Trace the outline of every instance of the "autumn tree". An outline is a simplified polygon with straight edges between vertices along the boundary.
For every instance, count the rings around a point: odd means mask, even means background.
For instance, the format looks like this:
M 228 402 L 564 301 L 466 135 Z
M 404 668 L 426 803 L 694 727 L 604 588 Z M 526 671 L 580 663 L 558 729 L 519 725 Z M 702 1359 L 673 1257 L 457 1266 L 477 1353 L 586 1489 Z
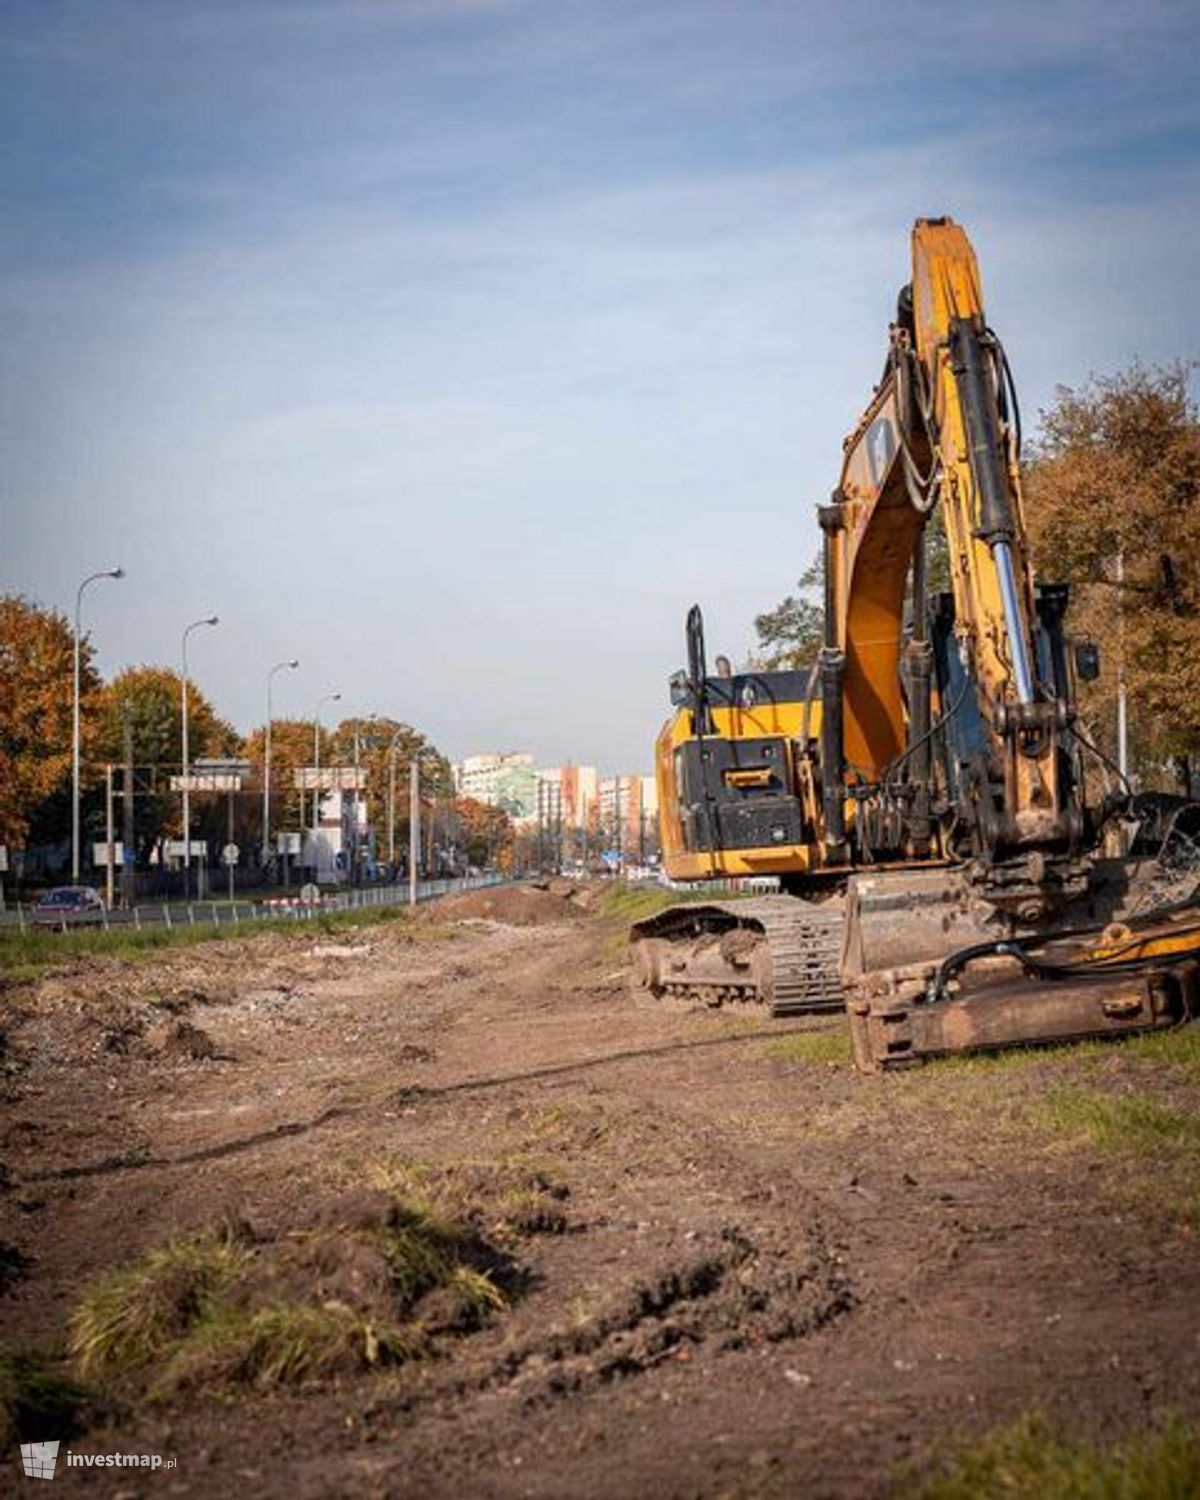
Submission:
M 74 634 L 66 617 L 60 611 L 45 609 L 20 595 L 0 595 L 0 841 L 20 849 L 30 841 L 69 838 L 72 752 Z M 100 683 L 87 637 L 81 643 L 81 714 L 89 719 Z
M 459 838 L 470 865 L 482 867 L 495 862 L 512 846 L 514 834 L 512 818 L 503 809 L 491 806 L 469 797 L 458 797 L 454 805 L 458 824 Z
M 139 851 L 144 855 L 166 828 L 180 829 L 181 811 L 178 794 L 170 792 L 170 776 L 180 773 L 182 762 L 182 703 L 180 674 L 168 668 L 147 665 L 124 669 L 98 694 L 94 720 L 85 744 L 90 762 L 121 764 L 124 758 L 124 724 L 127 717 L 132 729 L 132 747 L 139 793 L 135 801 L 135 830 Z M 192 759 L 235 754 L 240 746 L 234 729 L 220 717 L 194 683 L 189 681 L 189 753 Z M 213 811 L 211 796 L 193 798 L 194 836 L 199 838 Z M 213 817 L 215 837 L 222 831 Z
M 271 823 L 274 830 L 298 831 L 311 824 L 311 797 L 295 789 L 295 772 L 314 763 L 314 724 L 310 720 L 276 719 L 272 721 L 271 754 Z M 265 761 L 265 730 L 260 725 L 244 740 L 242 754 L 251 762 L 253 778 L 261 790 Z M 320 731 L 320 763 L 328 765 L 334 762 L 333 733 L 323 727 Z M 248 812 L 246 821 L 255 840 L 261 844 L 261 801 L 256 798 L 254 808 Z
M 392 769 L 394 765 L 394 824 L 397 842 L 403 847 L 408 839 L 409 765 L 414 760 L 418 762 L 420 788 L 423 799 L 441 800 L 453 796 L 453 779 L 448 761 L 422 732 L 403 722 L 383 715 L 343 720 L 332 734 L 331 755 L 340 765 L 354 764 L 356 731 L 358 739 L 358 764 L 367 771 L 368 820 L 381 835 L 386 830 L 393 787 Z
M 1137 365 L 1113 377 L 1093 380 L 1079 390 L 1059 387 L 1053 405 L 1041 414 L 1041 430 L 1026 482 L 1028 517 L 1039 575 L 1073 584 L 1072 632 L 1090 634 L 1101 644 L 1103 669 L 1098 683 L 1081 688 L 1082 710 L 1111 756 L 1115 750 L 1115 703 L 1118 673 L 1123 667 L 1128 691 L 1131 748 L 1144 776 L 1152 780 L 1157 767 L 1173 761 L 1180 785 L 1189 787 L 1194 759 L 1200 749 L 1200 415 L 1190 393 L 1188 366 L 1150 369 Z

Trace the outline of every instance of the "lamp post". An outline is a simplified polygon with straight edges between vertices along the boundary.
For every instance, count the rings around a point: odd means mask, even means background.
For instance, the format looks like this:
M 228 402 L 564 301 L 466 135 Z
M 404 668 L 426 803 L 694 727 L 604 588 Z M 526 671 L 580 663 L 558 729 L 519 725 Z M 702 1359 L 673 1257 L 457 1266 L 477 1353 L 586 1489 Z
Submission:
M 299 667 L 299 659 L 294 659 L 273 664 L 267 675 L 266 722 L 265 728 L 262 833 L 262 864 L 265 870 L 270 854 L 270 797 L 272 730 L 273 715 L 272 706 L 272 685 L 275 674 L 284 669 L 295 669 Z
M 72 881 L 77 884 L 80 878 L 80 748 L 81 730 L 80 707 L 81 667 L 81 613 L 83 593 L 89 584 L 103 578 L 122 579 L 125 571 L 119 566 L 112 569 L 99 571 L 86 577 L 78 586 L 74 620 L 73 726 L 72 735 Z
M 319 700 L 314 711 L 314 791 L 312 837 L 314 874 L 319 874 L 319 836 L 320 802 L 319 774 L 320 766 L 320 715 L 322 706 L 328 702 L 341 701 L 341 692 L 336 692 L 326 695 Z
M 190 775 L 188 679 L 187 643 L 189 634 L 194 630 L 203 627 L 215 627 L 219 622 L 219 617 L 215 615 L 191 622 L 183 631 L 181 649 L 182 671 L 181 689 L 182 709 L 183 833 L 185 849 L 184 858 L 184 900 L 190 899 L 190 865 L 191 861 L 189 779 Z

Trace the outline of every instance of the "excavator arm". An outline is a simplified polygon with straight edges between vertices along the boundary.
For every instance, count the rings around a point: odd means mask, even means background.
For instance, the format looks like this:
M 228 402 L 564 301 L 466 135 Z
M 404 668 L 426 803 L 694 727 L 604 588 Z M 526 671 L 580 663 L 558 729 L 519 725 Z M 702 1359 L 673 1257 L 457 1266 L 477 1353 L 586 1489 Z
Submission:
M 826 638 L 821 659 L 825 839 L 831 859 L 854 831 L 859 854 L 901 844 L 912 857 L 927 856 L 938 828 L 949 854 L 972 859 L 995 904 L 1031 924 L 1080 889 L 1086 872 L 1078 856 L 1085 815 L 1069 732 L 1074 713 L 1061 633 L 1064 589 L 1036 594 L 1028 556 L 1019 473 L 1017 408 L 1002 347 L 986 323 L 977 260 L 962 228 L 944 219 L 918 221 L 912 236 L 912 280 L 901 296 L 883 379 L 846 447 L 839 486 L 819 515 L 825 540 Z M 947 546 L 951 590 L 936 602 L 928 598 L 924 550 L 928 524 L 940 514 Z M 947 757 L 936 786 L 930 716 L 936 691 Z

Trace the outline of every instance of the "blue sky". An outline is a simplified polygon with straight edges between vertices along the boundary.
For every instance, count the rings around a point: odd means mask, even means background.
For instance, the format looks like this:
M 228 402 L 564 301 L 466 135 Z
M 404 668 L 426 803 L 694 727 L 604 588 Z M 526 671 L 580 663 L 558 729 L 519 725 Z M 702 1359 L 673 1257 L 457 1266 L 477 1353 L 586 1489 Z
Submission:
M 276 681 L 276 711 L 304 716 L 334 688 L 348 713 L 390 713 L 420 725 L 450 754 L 515 747 L 622 769 L 646 768 L 690 602 L 704 603 L 712 649 L 744 654 L 755 614 L 787 593 L 817 547 L 814 509 L 836 481 L 841 448 L 876 380 L 914 216 L 948 212 L 968 226 L 982 263 L 990 317 L 1004 338 L 1028 414 L 1088 374 L 1200 354 L 1195 248 L 1200 238 L 1200 11 L 1188 4 L 623 3 L 520 0 L 5 1 L 0 12 L 0 314 L 5 332 L 0 374 L 0 585 L 67 608 L 84 573 L 120 561 L 130 577 L 89 593 L 88 616 L 103 666 L 177 659 L 182 625 L 215 610 L 223 625 L 193 642 L 195 676 L 221 712 L 245 729 L 262 718 L 266 668 L 295 654 L 303 668 Z

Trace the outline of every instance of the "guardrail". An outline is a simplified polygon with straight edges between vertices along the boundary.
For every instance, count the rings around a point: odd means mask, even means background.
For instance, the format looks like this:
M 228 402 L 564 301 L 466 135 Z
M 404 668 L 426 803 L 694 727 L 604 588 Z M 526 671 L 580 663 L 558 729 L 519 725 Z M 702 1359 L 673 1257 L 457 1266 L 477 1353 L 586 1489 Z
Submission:
M 237 925 L 270 919 L 311 920 L 330 913 L 409 905 L 411 897 L 408 883 L 358 888 L 325 895 L 315 902 L 305 902 L 298 897 L 280 897 L 251 900 L 208 900 L 186 902 L 141 903 L 131 908 L 115 908 L 87 918 L 57 922 L 35 921 L 33 905 L 19 903 L 0 914 L 0 932 L 110 930 L 126 926 L 138 930 L 158 926 L 170 928 L 192 925 Z M 510 877 L 497 874 L 417 882 L 416 901 L 424 902 L 465 891 L 507 883 Z

